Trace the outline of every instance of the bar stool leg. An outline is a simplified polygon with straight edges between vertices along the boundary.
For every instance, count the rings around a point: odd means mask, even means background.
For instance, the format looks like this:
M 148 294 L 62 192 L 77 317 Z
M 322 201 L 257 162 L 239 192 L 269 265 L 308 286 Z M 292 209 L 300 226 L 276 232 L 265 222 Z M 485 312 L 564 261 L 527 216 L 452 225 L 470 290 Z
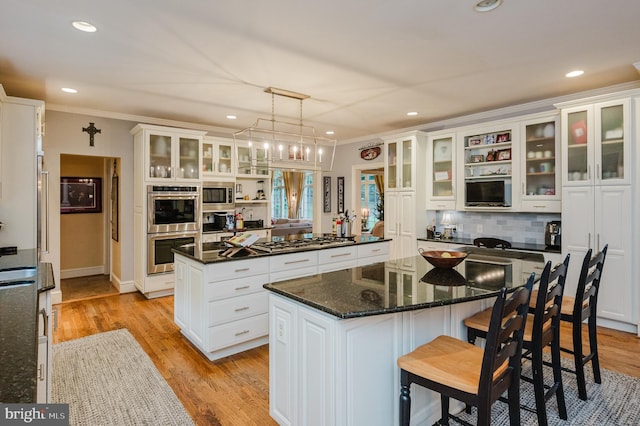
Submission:
M 563 385 L 562 380 L 562 369 L 561 362 L 560 347 L 558 339 L 554 339 L 551 345 L 552 360 L 552 364 L 554 380 L 554 386 L 558 385 L 555 391 L 559 414 L 559 417 L 564 420 L 567 420 L 567 412 Z
M 401 389 L 399 401 L 399 424 L 402 426 L 409 426 L 410 422 L 411 405 L 410 390 L 410 385 L 409 381 L 408 374 L 405 370 L 401 370 Z
M 573 327 L 573 347 L 576 378 L 578 389 L 578 395 L 581 400 L 587 400 L 586 382 L 585 377 L 584 370 L 582 342 L 582 328 L 581 323 L 575 324 L 574 322 Z
M 532 363 L 533 381 L 535 400 L 538 423 L 541 426 L 547 426 L 547 422 L 545 398 L 544 380 L 543 375 L 543 363 L 541 349 L 539 350 L 533 350 L 532 357 Z
M 591 359 L 595 383 L 601 384 L 601 378 L 599 360 L 597 344 L 597 333 L 595 321 L 591 317 L 588 322 L 590 351 L 592 355 L 592 361 Z
M 441 394 L 441 419 L 439 423 L 441 425 L 449 425 L 449 397 L 445 396 L 446 395 Z

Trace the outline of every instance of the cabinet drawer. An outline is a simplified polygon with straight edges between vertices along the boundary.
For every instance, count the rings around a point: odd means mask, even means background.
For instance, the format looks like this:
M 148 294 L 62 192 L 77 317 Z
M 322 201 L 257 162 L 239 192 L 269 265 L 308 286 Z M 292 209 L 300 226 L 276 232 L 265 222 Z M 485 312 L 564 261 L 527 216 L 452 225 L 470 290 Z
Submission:
M 324 273 L 344 269 L 353 268 L 357 266 L 357 260 L 354 255 L 354 258 L 349 260 L 340 261 L 336 261 L 324 264 L 318 265 L 318 273 Z
M 268 273 L 268 269 L 269 261 L 267 257 L 254 259 L 245 259 L 237 261 L 220 262 L 211 267 L 207 268 L 209 272 L 207 278 L 208 282 L 215 282 L 255 275 Z
M 244 296 L 226 299 L 210 302 L 207 307 L 207 314 L 208 318 L 207 325 L 212 326 L 217 325 L 268 312 L 268 294 L 266 290 L 260 292 Z
M 317 264 L 309 267 L 301 267 L 297 269 L 282 270 L 277 272 L 272 272 L 270 275 L 270 281 L 271 283 L 284 280 L 297 278 L 314 275 L 318 273 L 318 269 Z
M 207 338 L 207 343 L 205 346 L 205 350 L 210 352 L 238 344 L 268 335 L 268 314 L 267 313 L 209 328 Z
M 389 245 L 388 241 L 383 243 L 372 243 L 359 245 L 357 248 L 357 254 L 358 258 L 368 257 L 372 256 L 389 255 Z
M 233 279 L 222 282 L 215 282 L 207 283 L 206 289 L 205 300 L 210 301 L 245 295 L 258 292 L 263 290 L 263 285 L 267 283 L 268 279 L 267 273 L 262 275 L 252 276 L 243 278 Z
M 270 257 L 270 270 L 272 273 L 282 271 L 317 266 L 317 251 L 309 251 L 305 252 L 274 256 Z
M 318 264 L 320 265 L 338 262 L 342 262 L 351 260 L 355 260 L 357 257 L 357 251 L 356 247 L 348 246 L 349 247 L 344 247 L 320 250 L 318 253 Z

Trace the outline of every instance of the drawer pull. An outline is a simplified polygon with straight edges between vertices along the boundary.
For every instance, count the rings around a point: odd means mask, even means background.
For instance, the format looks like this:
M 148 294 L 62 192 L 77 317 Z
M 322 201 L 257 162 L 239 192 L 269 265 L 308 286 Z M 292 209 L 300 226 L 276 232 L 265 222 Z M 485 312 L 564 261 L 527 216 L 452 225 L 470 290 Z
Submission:
M 352 254 L 350 253 L 342 253 L 344 254 L 339 254 L 331 255 L 331 258 L 335 258 L 340 257 L 349 256 Z
M 240 268 L 242 269 L 237 269 L 233 272 L 239 273 L 237 272 L 243 272 L 248 271 L 251 269 L 249 268 Z
M 235 290 L 237 291 L 247 289 L 251 288 L 250 287 L 249 285 L 244 285 L 246 286 L 236 287 Z
M 40 363 L 38 369 L 37 368 L 38 374 L 38 380 L 43 381 L 45 380 L 45 369 L 44 364 Z
M 235 309 L 235 312 L 240 312 L 246 310 L 247 310 L 250 308 L 247 306 L 244 307 Z
M 250 333 L 249 332 L 249 330 L 246 330 L 236 333 L 235 334 L 236 337 L 246 334 Z
M 381 249 L 372 249 L 371 252 L 377 252 L 381 251 Z
M 308 259 L 300 259 L 302 260 L 291 261 L 285 262 L 286 265 L 300 263 L 307 262 L 310 260 Z

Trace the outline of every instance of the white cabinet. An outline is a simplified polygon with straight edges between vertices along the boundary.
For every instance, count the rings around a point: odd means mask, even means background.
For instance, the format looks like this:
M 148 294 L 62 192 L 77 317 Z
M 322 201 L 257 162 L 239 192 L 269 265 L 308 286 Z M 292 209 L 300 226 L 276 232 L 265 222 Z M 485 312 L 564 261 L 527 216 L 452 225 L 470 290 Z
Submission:
M 632 144 L 630 98 L 623 98 L 569 107 L 563 107 L 562 113 L 563 186 L 618 185 L 631 183 L 630 152 Z
M 51 401 L 51 376 L 52 356 L 51 347 L 52 343 L 51 338 L 52 334 L 51 307 L 50 295 L 48 291 L 39 294 L 38 309 L 38 335 L 37 358 L 37 382 L 36 403 L 47 403 Z
M 437 133 L 429 134 L 427 145 L 427 164 L 430 165 L 426 174 L 427 178 L 427 209 L 432 210 L 455 210 L 456 171 L 455 162 L 455 133 L 447 132 L 449 133 Z
M 519 166 L 520 172 L 520 211 L 537 212 L 561 212 L 560 165 L 560 132 L 559 119 L 557 115 L 546 117 L 534 118 L 522 122 L 520 132 L 523 137 Z
M 202 144 L 202 175 L 204 180 L 210 177 L 221 178 L 233 178 L 235 171 L 235 153 L 233 140 L 208 136 L 204 136 Z
M 140 157 L 144 158 L 143 180 L 147 182 L 196 182 L 200 180 L 202 139 L 206 132 L 167 127 L 138 124 L 131 131 L 134 135 L 135 152 L 139 154 L 135 158 Z
M 236 140 L 236 146 L 235 144 L 237 158 L 236 177 L 268 177 L 270 174 L 269 168 L 270 154 L 268 144 L 260 146 L 249 141 L 242 141 Z
M 290 279 L 316 274 L 318 265 L 318 251 L 307 251 L 295 253 L 278 255 L 269 257 L 270 282 L 281 281 L 281 280 Z
M 416 176 L 416 169 L 424 173 L 426 162 L 426 151 L 427 139 L 425 133 L 416 131 L 402 134 L 385 140 L 385 169 L 387 176 L 385 183 L 385 238 L 391 239 L 390 258 L 395 259 L 410 257 L 416 254 L 416 239 L 426 228 L 426 180 L 422 174 L 418 180 Z
M 390 242 L 379 242 L 381 243 L 369 244 L 363 244 L 357 246 L 357 266 L 361 266 L 373 263 L 381 262 L 385 262 L 389 259 L 390 247 Z
M 358 255 L 356 247 L 350 246 L 345 246 L 336 248 L 322 250 L 318 252 L 318 273 L 322 273 L 344 269 L 351 268 L 357 266 Z

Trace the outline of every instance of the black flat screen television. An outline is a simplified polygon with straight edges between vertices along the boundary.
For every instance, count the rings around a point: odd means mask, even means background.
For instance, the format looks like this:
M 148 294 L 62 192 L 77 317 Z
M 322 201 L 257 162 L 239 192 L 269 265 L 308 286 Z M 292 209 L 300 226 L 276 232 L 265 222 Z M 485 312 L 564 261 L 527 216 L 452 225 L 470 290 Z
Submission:
M 511 205 L 511 191 L 510 184 L 502 180 L 498 181 L 478 181 L 466 182 L 466 199 L 465 204 L 468 206 L 496 206 L 505 207 Z

